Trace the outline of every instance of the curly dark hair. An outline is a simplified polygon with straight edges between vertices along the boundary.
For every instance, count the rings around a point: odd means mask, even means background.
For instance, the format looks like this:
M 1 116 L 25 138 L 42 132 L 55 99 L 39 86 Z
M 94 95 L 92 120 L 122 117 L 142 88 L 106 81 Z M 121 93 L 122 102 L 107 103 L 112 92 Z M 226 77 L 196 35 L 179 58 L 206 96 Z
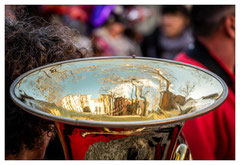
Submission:
M 14 20 L 7 17 L 5 19 L 5 152 L 5 156 L 10 155 L 18 155 L 21 150 L 23 145 L 30 150 L 37 148 L 43 144 L 43 140 L 42 136 L 44 131 L 49 131 L 49 126 L 53 123 L 32 115 L 22 110 L 17 106 L 13 102 L 10 98 L 9 92 L 10 86 L 15 79 L 22 74 L 34 68 L 51 63 L 71 59 L 80 58 L 84 57 L 83 49 L 78 49 L 74 44 L 72 38 L 77 35 L 77 32 L 67 27 L 54 25 L 48 23 L 39 17 L 24 18 L 23 20 Z

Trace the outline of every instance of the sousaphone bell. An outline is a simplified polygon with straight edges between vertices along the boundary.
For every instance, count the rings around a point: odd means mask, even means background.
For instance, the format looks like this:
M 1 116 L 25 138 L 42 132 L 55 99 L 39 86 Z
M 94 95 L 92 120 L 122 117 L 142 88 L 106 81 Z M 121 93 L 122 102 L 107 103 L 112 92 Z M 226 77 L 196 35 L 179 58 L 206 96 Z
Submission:
M 168 60 L 149 58 L 115 57 L 109 57 L 107 58 L 89 58 L 66 61 L 48 65 L 34 69 L 20 76 L 12 85 L 10 90 L 11 96 L 15 103 L 23 109 L 32 114 L 48 120 L 54 121 L 63 147 L 66 159 L 107 160 L 147 159 L 149 160 L 156 159 L 192 159 L 186 142 L 180 134 L 185 121 L 205 114 L 220 106 L 226 98 L 228 93 L 227 87 L 223 80 L 213 73 L 195 66 Z

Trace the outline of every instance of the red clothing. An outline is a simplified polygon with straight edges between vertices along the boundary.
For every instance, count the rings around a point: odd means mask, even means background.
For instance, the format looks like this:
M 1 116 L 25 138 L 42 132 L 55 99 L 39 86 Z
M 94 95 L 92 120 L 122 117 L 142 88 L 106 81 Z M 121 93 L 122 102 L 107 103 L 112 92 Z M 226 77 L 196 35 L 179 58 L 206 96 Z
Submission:
M 213 111 L 207 114 L 197 118 L 188 121 L 187 120 L 183 129 L 183 133 L 186 139 L 191 151 L 192 156 L 194 160 L 216 160 L 214 159 L 221 160 L 235 160 L 235 92 L 228 86 L 229 93 L 227 98 L 225 102 L 219 107 Z M 181 62 L 188 63 L 194 65 L 207 69 L 204 65 L 189 56 L 185 53 L 181 53 L 174 59 Z M 212 53 L 208 51 L 208 52 L 226 72 L 232 80 L 232 82 L 235 82 L 235 76 L 228 71 L 222 62 Z

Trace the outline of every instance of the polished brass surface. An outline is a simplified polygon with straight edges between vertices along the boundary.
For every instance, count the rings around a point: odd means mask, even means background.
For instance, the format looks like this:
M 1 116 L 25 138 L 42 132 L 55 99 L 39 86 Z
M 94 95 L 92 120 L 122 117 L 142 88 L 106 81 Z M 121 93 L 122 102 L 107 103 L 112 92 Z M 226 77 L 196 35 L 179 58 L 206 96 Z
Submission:
M 120 131 L 112 131 L 105 127 L 104 126 L 103 131 L 99 132 L 83 132 L 81 133 L 82 137 L 86 137 L 87 135 L 98 134 L 105 135 L 103 134 L 116 135 L 134 135 L 132 134 L 136 135 L 134 134 L 139 133 L 143 134 L 142 131 L 146 128 L 142 127 L 144 128 L 139 128 L 134 130 Z
M 36 69 L 25 74 L 16 80 L 11 87 L 11 95 L 14 101 L 24 109 L 36 115 L 49 119 L 76 125 L 88 125 L 105 126 L 103 125 L 120 126 L 122 122 L 125 127 L 136 125 L 140 126 L 157 124 L 162 123 L 169 123 L 175 121 L 183 121 L 206 113 L 220 105 L 225 99 L 227 95 L 227 89 L 225 83 L 215 75 L 209 72 L 196 67 L 176 62 L 146 58 L 96 58 L 92 59 L 76 60 L 53 64 Z
M 151 160 L 155 159 L 158 160 L 162 159 L 167 160 L 171 159 L 174 155 L 175 147 L 178 143 L 185 144 L 184 139 L 180 135 L 183 124 L 181 123 L 170 124 L 161 126 L 148 127 L 140 128 L 126 128 L 86 127 L 71 125 L 60 123 L 56 123 L 56 128 L 57 126 L 59 136 L 65 152 L 66 159 L 83 160 Z
M 175 152 L 173 160 L 185 160 L 186 154 L 187 154 L 188 146 L 185 144 L 180 144 L 177 148 Z

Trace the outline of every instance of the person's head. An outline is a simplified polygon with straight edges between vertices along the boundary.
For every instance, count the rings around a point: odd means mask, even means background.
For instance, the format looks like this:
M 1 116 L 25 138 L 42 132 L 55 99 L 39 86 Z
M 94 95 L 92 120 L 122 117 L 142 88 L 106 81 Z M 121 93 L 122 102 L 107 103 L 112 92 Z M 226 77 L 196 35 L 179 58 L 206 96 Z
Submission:
M 122 35 L 125 29 L 124 21 L 125 23 L 125 21 L 123 17 L 119 15 L 114 13 L 113 11 L 109 16 L 106 22 L 105 21 L 105 25 L 108 29 L 110 34 L 114 37 L 116 37 Z
M 192 7 L 191 19 L 191 23 L 193 34 L 197 40 L 198 40 L 203 44 L 220 59 L 223 61 L 230 71 L 234 71 L 235 59 L 235 6 L 231 5 L 197 5 Z
M 209 37 L 220 31 L 224 32 L 230 37 L 235 39 L 235 7 L 231 5 L 195 5 L 192 7 L 191 18 L 191 24 L 193 32 L 193 34 L 197 37 Z
M 34 150 L 40 148 L 45 144 L 44 138 L 47 137 L 48 132 L 52 130 L 52 122 L 36 117 L 20 109 L 10 98 L 9 92 L 10 86 L 15 79 L 22 74 L 34 68 L 42 66 L 51 63 L 71 59 L 84 57 L 82 51 L 75 46 L 72 41 L 71 38 L 76 35 L 76 32 L 66 27 L 61 26 L 51 25 L 38 17 L 26 18 L 22 20 L 14 20 L 6 16 L 5 21 L 5 155 L 6 159 L 12 158 L 15 159 L 21 159 L 21 155 L 23 155 L 23 151 L 30 150 Z M 39 159 L 44 158 L 38 156 L 43 156 L 44 151 L 34 158 Z
M 165 5 L 161 7 L 162 20 L 161 22 L 163 34 L 168 37 L 171 38 L 173 38 L 179 36 L 189 24 L 189 11 L 187 7 L 182 5 Z
M 108 28 L 110 33 L 113 37 L 118 36 L 123 34 L 125 28 L 123 24 L 119 22 L 114 22 L 110 24 L 109 23 Z

